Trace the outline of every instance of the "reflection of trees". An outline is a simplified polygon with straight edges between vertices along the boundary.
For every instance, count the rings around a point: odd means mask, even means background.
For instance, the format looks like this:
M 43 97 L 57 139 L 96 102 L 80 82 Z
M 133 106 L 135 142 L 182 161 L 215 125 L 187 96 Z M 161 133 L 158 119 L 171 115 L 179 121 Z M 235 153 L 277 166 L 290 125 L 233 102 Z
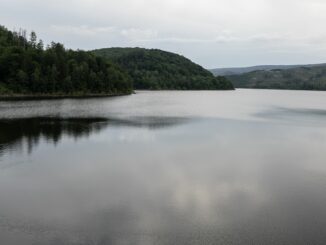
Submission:
M 26 144 L 29 154 L 38 145 L 40 140 L 44 139 L 50 143 L 57 144 L 64 135 L 77 140 L 82 137 L 87 137 L 91 134 L 100 131 L 109 125 L 129 127 L 142 127 L 154 130 L 173 126 L 184 123 L 187 119 L 183 118 L 165 117 L 138 117 L 130 118 L 126 120 L 116 119 L 90 118 L 64 118 L 42 117 L 36 118 L 12 119 L 0 119 L 0 157 L 5 151 L 18 150 L 22 150 Z
M 0 120 L 0 156 L 5 150 L 20 149 L 26 142 L 29 154 L 42 138 L 52 143 L 57 144 L 64 135 L 77 139 L 81 137 L 87 137 L 92 133 L 97 132 L 103 129 L 107 126 L 107 121 L 104 119 L 98 119 L 76 118 L 69 119 L 55 118 L 30 118 L 26 119 L 22 119 Z
M 157 129 L 168 128 L 185 123 L 190 120 L 188 119 L 190 118 L 174 117 L 133 117 L 122 120 L 120 119 L 111 119 L 110 122 L 111 124 L 129 127 L 147 128 L 150 129 L 155 130 Z

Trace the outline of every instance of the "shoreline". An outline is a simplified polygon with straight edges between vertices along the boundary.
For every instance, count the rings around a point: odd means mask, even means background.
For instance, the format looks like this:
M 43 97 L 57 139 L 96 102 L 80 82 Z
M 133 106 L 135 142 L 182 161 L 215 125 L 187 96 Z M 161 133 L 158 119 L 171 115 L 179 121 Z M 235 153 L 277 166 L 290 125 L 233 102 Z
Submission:
M 77 99 L 96 98 L 115 97 L 122 96 L 126 96 L 131 95 L 135 93 L 134 91 L 126 93 L 110 94 L 78 94 L 74 95 L 60 94 L 52 94 L 54 95 L 48 94 L 34 94 L 30 95 L 24 94 L 1 95 L 0 96 L 0 101 L 4 101 L 33 100 L 41 100 L 70 99 Z

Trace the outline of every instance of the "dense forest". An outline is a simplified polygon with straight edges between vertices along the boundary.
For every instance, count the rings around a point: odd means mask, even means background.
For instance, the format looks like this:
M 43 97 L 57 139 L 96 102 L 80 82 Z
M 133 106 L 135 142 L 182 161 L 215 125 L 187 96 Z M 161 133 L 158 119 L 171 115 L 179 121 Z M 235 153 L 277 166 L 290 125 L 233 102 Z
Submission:
M 35 32 L 31 32 L 28 38 L 25 30 L 13 32 L 0 25 L 0 95 L 77 95 L 120 94 L 127 94 L 132 92 L 132 82 L 128 74 L 116 65 L 107 61 L 107 60 L 84 51 L 79 51 L 67 50 L 62 44 L 53 42 L 45 48 L 42 40 L 38 40 Z
M 233 75 L 228 77 L 233 83 L 235 87 L 242 88 L 250 88 L 273 89 L 282 89 L 305 90 L 326 90 L 326 65 L 318 65 L 316 66 L 295 68 L 283 70 L 277 69 L 269 71 L 255 71 L 247 73 L 240 75 Z
M 172 90 L 176 89 L 185 90 L 224 90 L 233 89 L 231 82 L 224 77 L 214 77 L 211 73 L 200 66 L 194 63 L 182 56 L 175 54 L 155 49 L 129 48 L 108 48 L 91 51 L 95 54 L 117 64 L 128 72 L 134 83 L 134 87 L 137 89 L 146 89 L 157 90 L 161 89 Z

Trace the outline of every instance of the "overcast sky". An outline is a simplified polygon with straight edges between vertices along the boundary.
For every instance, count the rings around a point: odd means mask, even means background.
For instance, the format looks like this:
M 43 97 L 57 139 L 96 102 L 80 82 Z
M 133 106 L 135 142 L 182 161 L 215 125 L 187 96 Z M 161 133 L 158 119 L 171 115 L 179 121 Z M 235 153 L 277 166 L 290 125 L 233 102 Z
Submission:
M 326 62 L 326 0 L 0 0 L 0 24 L 12 29 L 21 27 L 29 30 L 34 30 L 46 43 L 52 40 L 64 43 L 66 47 L 76 49 L 92 49 L 106 47 L 136 47 L 157 48 L 182 54 L 207 68 L 238 66 L 246 66 L 264 64 L 288 64 L 321 63 Z

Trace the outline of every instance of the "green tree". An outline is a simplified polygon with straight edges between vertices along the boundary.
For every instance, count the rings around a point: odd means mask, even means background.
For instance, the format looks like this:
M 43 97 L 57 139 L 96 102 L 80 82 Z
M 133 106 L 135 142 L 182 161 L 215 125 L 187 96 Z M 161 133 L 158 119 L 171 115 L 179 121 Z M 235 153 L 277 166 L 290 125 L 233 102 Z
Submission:
M 32 48 L 35 48 L 37 44 L 37 36 L 35 32 L 33 30 L 30 35 L 30 46 L 31 44 Z
M 43 40 L 40 39 L 38 43 L 37 44 L 36 48 L 38 49 L 36 50 L 43 51 L 44 49 L 44 45 Z

